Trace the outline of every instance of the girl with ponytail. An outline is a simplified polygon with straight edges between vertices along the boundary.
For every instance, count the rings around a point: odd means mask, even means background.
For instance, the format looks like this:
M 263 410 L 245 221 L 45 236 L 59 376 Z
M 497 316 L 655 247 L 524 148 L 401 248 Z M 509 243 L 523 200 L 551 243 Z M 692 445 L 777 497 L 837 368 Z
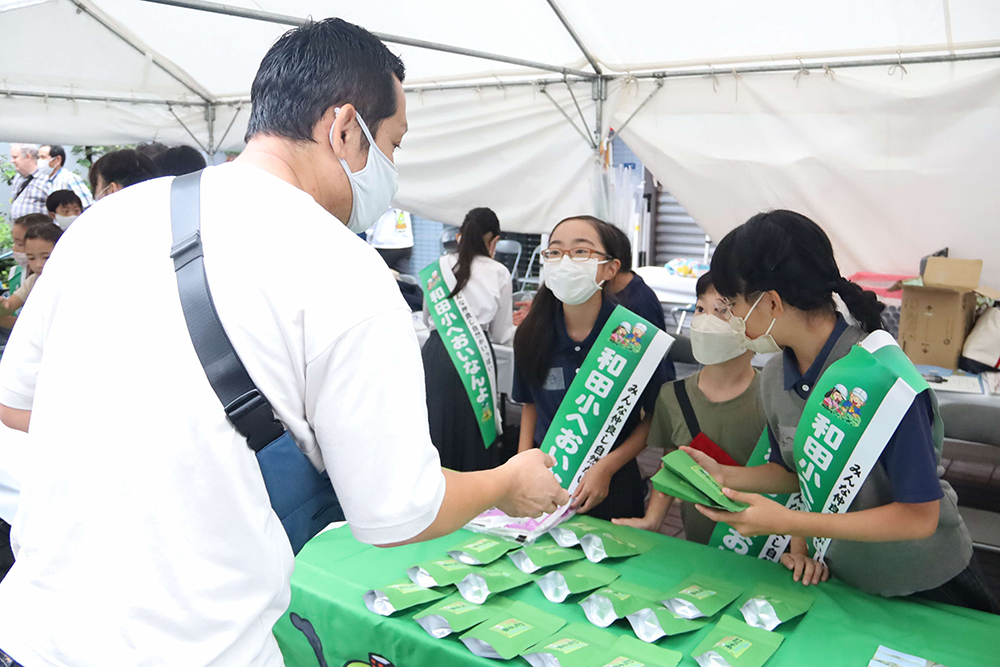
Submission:
M 804 567 L 809 537 L 818 559 L 826 563 L 831 575 L 868 592 L 885 596 L 919 595 L 944 602 L 1000 613 L 972 555 L 972 542 L 959 514 L 955 491 L 937 475 L 944 433 L 933 392 L 884 329 L 877 297 L 841 276 L 829 238 L 815 222 L 798 213 L 779 209 L 757 215 L 722 238 L 710 266 L 714 284 L 722 299 L 716 307 L 750 351 L 776 354 L 763 369 L 760 385 L 771 451 L 766 464 L 750 468 L 720 465 L 699 451 L 684 449 L 715 477 L 729 497 L 750 505 L 739 514 L 697 508 L 714 521 L 724 521 L 744 535 L 792 535 L 791 553 Z M 800 493 L 803 511 L 796 511 L 757 494 Z M 856 322 L 850 325 L 838 312 L 832 295 L 838 295 Z
M 511 274 L 504 265 L 492 258 L 502 229 L 496 215 L 490 208 L 474 208 L 467 213 L 459 232 L 458 252 L 441 258 L 442 269 L 450 269 L 455 279 L 454 287 L 447 296 L 452 298 L 461 293 L 475 318 L 493 344 L 509 344 L 514 334 Z M 478 471 L 495 467 L 500 464 L 498 444 L 484 442 L 478 421 L 455 363 L 435 327 L 431 324 L 432 333 L 422 349 L 431 440 L 439 451 L 442 466 L 460 472 Z M 424 305 L 424 321 L 429 324 L 430 315 L 426 299 Z

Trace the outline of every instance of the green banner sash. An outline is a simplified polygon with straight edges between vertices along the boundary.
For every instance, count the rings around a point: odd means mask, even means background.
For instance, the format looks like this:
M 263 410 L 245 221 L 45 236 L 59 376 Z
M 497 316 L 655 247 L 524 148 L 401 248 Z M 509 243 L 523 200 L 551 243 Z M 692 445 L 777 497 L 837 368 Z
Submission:
M 739 554 L 777 562 L 784 552 L 791 537 L 790 535 L 763 535 L 752 537 L 744 537 L 734 528 L 725 522 L 718 522 L 707 545 Z M 762 433 L 746 465 L 748 468 L 767 464 L 770 450 L 770 445 L 766 428 Z M 802 510 L 801 494 L 793 494 L 763 494 L 769 498 L 794 510 Z
M 541 445 L 541 449 L 554 457 L 556 462 L 553 472 L 562 486 L 573 493 L 588 469 L 610 451 L 646 385 L 672 344 L 674 339 L 650 323 L 622 306 L 617 306 L 603 328 L 568 389 Z
M 797 428 L 794 443 L 794 459 L 805 511 L 825 513 L 842 513 L 848 510 L 916 396 L 928 388 L 927 384 L 887 331 L 875 331 L 844 357 L 830 365 L 820 378 L 808 400 Z M 830 543 L 830 538 L 812 538 L 816 561 L 822 562 Z
M 456 281 L 450 267 L 438 260 L 425 267 L 420 273 L 420 279 L 425 291 L 429 314 L 461 379 L 476 417 L 485 446 L 489 448 L 502 433 L 502 424 L 499 415 L 499 393 L 496 386 L 496 371 L 489 341 L 461 292 L 451 297 L 447 296 L 454 288 Z

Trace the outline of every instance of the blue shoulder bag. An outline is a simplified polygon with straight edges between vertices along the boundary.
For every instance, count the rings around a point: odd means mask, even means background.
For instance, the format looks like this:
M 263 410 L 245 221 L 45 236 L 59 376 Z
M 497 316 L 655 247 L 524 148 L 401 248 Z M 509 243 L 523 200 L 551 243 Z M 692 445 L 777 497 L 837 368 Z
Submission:
M 319 473 L 298 447 L 290 434 L 276 418 L 269 403 L 253 382 L 231 344 L 214 307 L 204 267 L 203 249 L 200 237 L 200 191 L 201 171 L 176 178 L 172 182 L 170 200 L 173 245 L 171 250 L 183 312 L 198 358 L 231 423 L 247 440 L 248 446 L 255 453 L 272 506 L 287 533 L 293 552 L 298 553 L 305 543 L 331 522 L 343 520 L 344 514 L 327 473 Z

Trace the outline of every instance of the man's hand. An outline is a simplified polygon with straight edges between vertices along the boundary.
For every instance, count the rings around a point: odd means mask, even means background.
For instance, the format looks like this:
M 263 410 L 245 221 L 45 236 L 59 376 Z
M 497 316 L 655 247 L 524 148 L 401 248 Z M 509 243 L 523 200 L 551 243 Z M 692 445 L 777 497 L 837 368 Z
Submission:
M 724 473 L 724 466 L 708 455 L 701 451 L 688 446 L 681 446 L 680 449 L 689 455 L 692 459 L 709 473 L 721 486 L 725 486 Z
M 603 465 L 606 460 L 602 459 L 591 466 L 585 473 L 579 485 L 573 495 L 573 507 L 579 513 L 587 513 L 603 501 L 608 495 L 610 482 L 612 475 L 607 466 Z
M 741 512 L 733 512 L 711 509 L 700 504 L 695 506 L 698 511 L 713 521 L 727 523 L 745 537 L 776 534 L 788 534 L 792 510 L 764 496 L 757 494 L 740 492 L 724 487 L 722 492 L 730 499 L 751 505 Z
M 506 491 L 501 502 L 497 502 L 497 508 L 512 517 L 527 517 L 536 518 L 544 513 L 550 513 L 569 502 L 568 492 L 561 487 L 549 469 L 555 465 L 555 460 L 548 454 L 534 448 L 518 454 L 502 466 L 508 479 Z
M 789 551 L 781 556 L 780 563 L 793 572 L 793 581 L 801 581 L 804 586 L 814 585 L 829 580 L 829 570 L 825 563 L 819 563 L 808 556 L 808 552 L 805 539 L 797 537 L 793 537 L 789 546 Z

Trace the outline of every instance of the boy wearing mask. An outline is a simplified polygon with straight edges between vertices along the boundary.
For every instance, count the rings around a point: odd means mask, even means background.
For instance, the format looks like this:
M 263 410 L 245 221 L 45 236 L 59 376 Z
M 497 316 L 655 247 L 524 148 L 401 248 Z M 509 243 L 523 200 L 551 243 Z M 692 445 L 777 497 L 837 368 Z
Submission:
M 24 233 L 24 244 L 26 257 L 30 274 L 21 284 L 3 303 L 4 315 L 10 315 L 23 306 L 37 279 L 41 274 L 44 266 L 52 252 L 62 232 L 58 225 L 49 220 L 45 220 L 31 225 Z
M 83 204 L 79 196 L 71 190 L 58 190 L 51 193 L 46 200 L 46 205 L 48 212 L 50 218 L 64 231 L 68 228 L 83 211 Z

